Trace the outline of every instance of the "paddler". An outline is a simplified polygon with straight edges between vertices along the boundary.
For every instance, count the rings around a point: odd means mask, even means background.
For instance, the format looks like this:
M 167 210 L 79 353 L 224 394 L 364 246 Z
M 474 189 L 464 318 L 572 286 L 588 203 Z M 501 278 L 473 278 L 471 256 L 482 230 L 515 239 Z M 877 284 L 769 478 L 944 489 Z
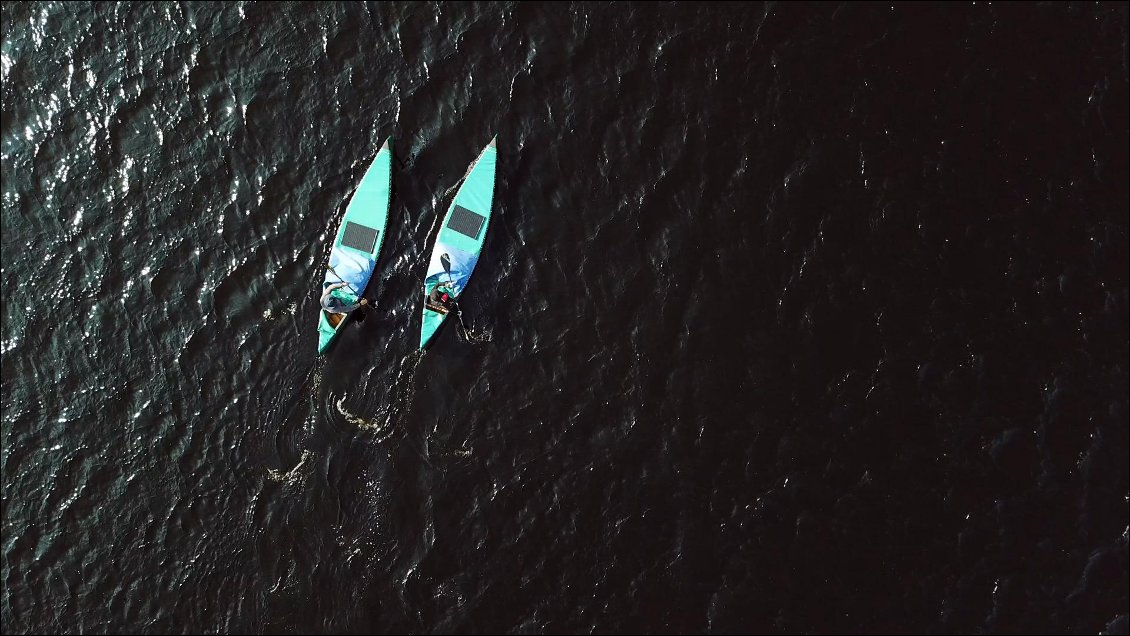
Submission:
M 428 300 L 433 306 L 442 307 L 445 311 L 450 309 L 454 299 L 449 288 L 443 285 L 437 285 L 430 294 Z
M 346 314 L 356 312 L 353 318 L 363 320 L 364 315 L 361 310 L 363 307 L 367 308 L 369 304 L 367 298 L 359 298 L 346 282 L 337 282 L 326 287 L 320 300 L 320 304 L 324 310 L 331 313 Z

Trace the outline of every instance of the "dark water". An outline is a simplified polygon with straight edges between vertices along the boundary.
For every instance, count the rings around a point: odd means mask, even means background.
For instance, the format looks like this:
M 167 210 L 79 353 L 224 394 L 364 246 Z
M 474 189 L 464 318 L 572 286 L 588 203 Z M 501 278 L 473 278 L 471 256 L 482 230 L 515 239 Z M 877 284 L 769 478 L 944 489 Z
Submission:
M 662 5 L 3 4 L 2 67 L 3 631 L 8 632 L 532 632 L 1127 631 L 1128 590 L 1127 5 L 1008 5 Z M 384 311 L 349 331 L 324 363 L 315 364 L 315 294 L 329 235 L 381 139 L 395 137 L 394 197 L 382 278 L 368 289 Z M 464 309 L 482 343 L 466 343 L 450 325 L 423 359 L 416 358 L 421 280 L 437 213 L 477 152 L 497 132 L 500 158 L 494 222 Z

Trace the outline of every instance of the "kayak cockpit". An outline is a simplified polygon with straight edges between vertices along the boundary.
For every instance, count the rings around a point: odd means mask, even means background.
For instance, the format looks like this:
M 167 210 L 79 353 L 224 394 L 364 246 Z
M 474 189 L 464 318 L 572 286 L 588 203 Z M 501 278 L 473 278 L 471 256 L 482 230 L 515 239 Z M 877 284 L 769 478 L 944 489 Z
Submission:
M 339 326 L 344 317 L 344 314 L 335 313 L 327 312 L 323 311 L 327 321 L 332 328 L 336 330 Z

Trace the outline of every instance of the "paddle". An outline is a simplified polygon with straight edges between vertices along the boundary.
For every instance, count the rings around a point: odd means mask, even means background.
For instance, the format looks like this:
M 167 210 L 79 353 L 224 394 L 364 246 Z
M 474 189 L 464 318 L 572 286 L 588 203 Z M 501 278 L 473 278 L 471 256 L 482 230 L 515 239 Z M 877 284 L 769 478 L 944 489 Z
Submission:
M 334 274 L 340 282 L 344 283 L 348 286 L 351 291 L 360 298 L 361 294 L 357 292 L 357 291 L 349 282 L 344 280 L 335 270 L 332 265 L 327 264 L 328 270 Z
M 452 282 L 451 264 L 449 254 L 445 253 L 440 256 L 440 262 L 448 276 L 449 282 Z

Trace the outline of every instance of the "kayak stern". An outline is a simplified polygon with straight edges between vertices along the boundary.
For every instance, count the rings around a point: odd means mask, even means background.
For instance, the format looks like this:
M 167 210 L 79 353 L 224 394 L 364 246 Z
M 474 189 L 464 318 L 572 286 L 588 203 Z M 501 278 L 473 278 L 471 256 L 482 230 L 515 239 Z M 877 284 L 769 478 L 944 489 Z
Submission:
M 330 324 L 325 311 L 319 311 L 318 338 L 318 355 L 324 355 L 331 345 L 339 331 L 348 318 L 343 318 L 338 324 L 336 329 Z
M 443 324 L 448 315 L 440 313 L 424 307 L 421 327 L 420 350 L 424 350 Z

